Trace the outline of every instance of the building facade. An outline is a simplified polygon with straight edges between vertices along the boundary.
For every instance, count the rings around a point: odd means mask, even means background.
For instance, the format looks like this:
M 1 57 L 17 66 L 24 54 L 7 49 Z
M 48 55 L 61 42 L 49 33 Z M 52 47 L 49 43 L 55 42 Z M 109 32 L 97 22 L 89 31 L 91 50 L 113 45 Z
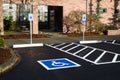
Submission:
M 13 16 L 15 21 L 19 23 L 19 25 L 25 25 L 29 27 L 28 14 L 30 13 L 30 9 L 32 9 L 33 16 L 34 17 L 33 22 L 33 34 L 38 34 L 40 30 L 49 29 L 47 30 L 56 31 L 65 31 L 63 27 L 64 20 L 63 22 L 64 17 L 68 15 L 71 11 L 80 10 L 88 14 L 96 14 L 98 5 L 100 8 L 99 12 L 102 14 L 98 14 L 101 16 L 100 21 L 105 24 L 108 24 L 112 22 L 110 19 L 112 19 L 114 14 L 119 13 L 120 6 L 115 7 L 115 0 L 34 0 L 31 2 L 28 1 L 30 0 L 1 0 L 0 3 L 0 15 L 1 13 L 0 24 L 1 34 L 4 34 L 3 21 L 4 16 L 7 15 L 7 11 L 5 15 L 5 4 L 9 4 L 9 9 L 12 4 L 13 9 L 12 7 L 11 12 L 7 9 L 8 13 L 12 15 Z M 100 5 L 98 2 L 96 1 L 100 1 Z M 28 5 L 32 5 L 32 8 L 30 6 Z M 120 3 L 119 1 L 118 4 Z M 20 24 L 23 23 L 25 24 Z

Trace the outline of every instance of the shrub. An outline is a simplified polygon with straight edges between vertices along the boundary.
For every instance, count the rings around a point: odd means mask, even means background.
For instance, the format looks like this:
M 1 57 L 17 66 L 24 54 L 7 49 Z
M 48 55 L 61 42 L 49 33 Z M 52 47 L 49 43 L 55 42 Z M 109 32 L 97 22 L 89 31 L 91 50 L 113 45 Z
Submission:
M 4 29 L 6 30 L 10 30 L 12 26 L 13 19 L 12 16 L 8 16 L 10 17 L 5 17 L 4 20 Z
M 77 11 L 72 11 L 67 15 L 69 16 L 64 17 L 64 21 L 67 27 L 71 27 L 72 29 L 71 28 L 71 33 L 74 32 L 80 33 L 81 31 L 82 21 L 81 23 L 82 18 L 82 14 L 85 13 L 79 10 L 75 10 Z
M 4 48 L 5 46 L 5 40 L 4 39 L 0 37 L 0 48 Z
M 82 31 L 81 32 L 81 27 L 85 25 L 82 24 L 82 14 L 86 14 L 82 11 L 78 10 L 74 11 L 72 11 L 67 15 L 69 16 L 64 17 L 64 19 L 65 25 L 73 29 L 69 29 L 71 30 L 71 33 L 77 32 L 75 33 L 81 33 Z M 91 15 L 87 14 L 87 25 L 86 30 L 87 32 L 91 32 L 91 31 L 95 30 L 95 32 L 103 31 L 100 29 L 104 26 L 101 25 L 103 25 L 95 15 Z

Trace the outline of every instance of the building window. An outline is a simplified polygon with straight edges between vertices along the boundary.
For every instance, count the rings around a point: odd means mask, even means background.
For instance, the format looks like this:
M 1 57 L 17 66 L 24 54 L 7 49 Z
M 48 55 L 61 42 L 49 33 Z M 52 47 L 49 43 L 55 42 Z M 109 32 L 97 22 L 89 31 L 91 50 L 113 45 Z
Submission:
M 38 17 L 40 22 L 47 22 L 48 20 L 48 6 L 42 5 L 44 6 L 38 6 Z
M 9 17 L 10 15 L 13 19 L 13 21 L 16 21 L 16 14 L 17 16 L 16 12 L 17 8 L 16 4 L 3 4 L 3 16 L 5 17 Z

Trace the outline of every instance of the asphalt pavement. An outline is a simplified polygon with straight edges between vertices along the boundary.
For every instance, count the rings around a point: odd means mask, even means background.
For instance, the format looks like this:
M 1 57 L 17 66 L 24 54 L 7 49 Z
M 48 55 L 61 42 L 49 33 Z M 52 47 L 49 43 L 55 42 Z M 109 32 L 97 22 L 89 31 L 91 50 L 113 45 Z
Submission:
M 119 74 L 120 72 L 120 47 L 120 36 L 105 36 L 87 37 L 84 39 L 89 40 L 102 40 L 102 42 L 98 43 L 84 44 L 80 44 L 79 41 L 82 40 L 82 37 L 77 38 L 73 38 L 64 36 L 50 36 L 49 38 L 35 39 L 32 41 L 35 43 L 44 43 L 44 46 L 42 47 L 38 47 L 20 48 L 14 49 L 21 57 L 22 58 L 21 61 L 15 68 L 8 72 L 4 74 L 0 75 L 0 80 L 119 80 L 120 78 Z M 6 40 L 8 45 L 12 48 L 13 43 L 14 44 L 29 43 L 29 40 L 27 39 L 18 39 L 14 40 L 10 39 L 12 40 Z M 67 68 L 64 66 L 61 68 L 60 64 L 63 63 L 67 66 L 68 66 L 68 64 L 65 60 L 64 62 L 60 61 L 56 61 L 57 58 L 57 60 L 62 59 L 66 59 L 80 65 L 81 66 L 67 67 Z M 47 70 L 47 64 L 49 68 L 50 65 L 56 68 Z M 45 64 L 43 63 L 47 61 L 49 62 Z M 38 63 L 39 60 L 42 63 Z M 54 61 L 55 65 L 52 64 Z M 55 67 L 56 65 L 58 68 Z

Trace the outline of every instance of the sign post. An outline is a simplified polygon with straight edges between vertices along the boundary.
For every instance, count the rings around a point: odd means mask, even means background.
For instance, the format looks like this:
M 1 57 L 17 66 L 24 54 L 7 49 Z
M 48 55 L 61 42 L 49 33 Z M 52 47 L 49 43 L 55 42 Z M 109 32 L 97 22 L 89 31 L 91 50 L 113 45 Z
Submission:
M 30 22 L 30 44 L 32 44 L 32 27 L 33 15 L 34 14 L 30 13 L 29 14 L 28 18 Z
M 30 44 L 19 44 L 13 45 L 13 48 L 17 48 L 28 47 L 36 47 L 43 46 L 43 43 L 34 43 L 33 45 L 32 40 L 32 34 L 33 28 L 32 30 L 33 26 L 32 28 L 33 15 L 31 9 L 32 6 L 30 4 L 30 12 L 28 16 L 28 20 L 30 21 Z
M 83 33 L 83 42 L 85 39 L 85 30 L 86 18 L 86 14 L 82 14 L 82 19 L 83 27 L 82 25 L 81 29 Z
M 85 25 L 83 25 L 82 27 L 81 25 L 81 30 L 83 33 L 83 42 L 85 39 Z

